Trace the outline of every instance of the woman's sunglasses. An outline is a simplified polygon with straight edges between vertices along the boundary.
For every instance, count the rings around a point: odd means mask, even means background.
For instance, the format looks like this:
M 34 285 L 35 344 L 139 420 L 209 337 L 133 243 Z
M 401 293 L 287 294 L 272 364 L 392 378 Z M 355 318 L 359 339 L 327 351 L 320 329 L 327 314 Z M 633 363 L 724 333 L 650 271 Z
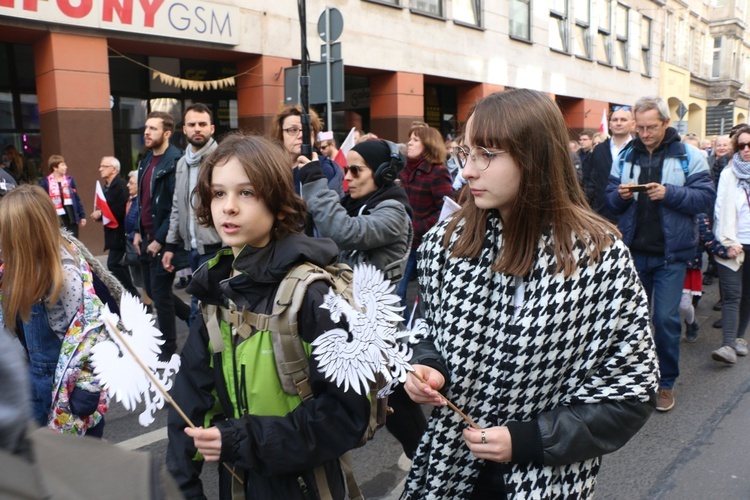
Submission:
M 368 168 L 364 166 L 351 165 L 353 166 L 348 166 L 344 167 L 344 173 L 345 175 L 350 172 L 351 172 L 353 178 L 358 178 L 363 169 Z

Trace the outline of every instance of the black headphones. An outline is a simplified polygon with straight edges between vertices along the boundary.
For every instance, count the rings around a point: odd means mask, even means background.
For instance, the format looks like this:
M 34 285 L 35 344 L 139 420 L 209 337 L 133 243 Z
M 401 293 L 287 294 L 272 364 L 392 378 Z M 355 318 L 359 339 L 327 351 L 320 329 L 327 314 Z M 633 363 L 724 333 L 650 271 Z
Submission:
M 373 180 L 378 188 L 385 186 L 394 182 L 403 167 L 403 164 L 398 146 L 394 143 L 386 140 L 381 140 L 389 147 L 390 153 L 390 157 L 389 161 L 380 164 L 374 172 Z

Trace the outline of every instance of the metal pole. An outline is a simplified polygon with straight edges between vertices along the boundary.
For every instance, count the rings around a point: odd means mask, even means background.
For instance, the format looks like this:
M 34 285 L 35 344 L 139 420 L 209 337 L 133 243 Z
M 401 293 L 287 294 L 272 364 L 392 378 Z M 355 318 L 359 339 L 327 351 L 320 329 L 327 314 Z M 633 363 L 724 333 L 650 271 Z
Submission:
M 309 76 L 309 63 L 307 55 L 306 34 L 306 0 L 299 0 L 299 6 L 300 25 L 301 39 L 301 57 L 300 80 L 300 102 L 302 110 L 301 122 L 303 138 L 301 154 L 312 160 L 312 147 L 310 133 L 309 94 L 310 77 Z
M 332 97 L 331 66 L 331 60 L 330 23 L 330 7 L 326 7 L 325 11 L 326 37 L 325 41 L 326 45 L 326 84 L 327 88 L 326 90 L 327 94 L 326 107 L 326 123 L 328 131 L 332 131 Z

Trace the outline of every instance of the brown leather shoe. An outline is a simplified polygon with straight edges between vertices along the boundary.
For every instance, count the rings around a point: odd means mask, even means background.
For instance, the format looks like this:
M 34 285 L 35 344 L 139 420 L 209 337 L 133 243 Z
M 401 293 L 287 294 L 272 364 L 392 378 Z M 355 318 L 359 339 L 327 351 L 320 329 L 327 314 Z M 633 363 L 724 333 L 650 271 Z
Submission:
M 659 389 L 656 410 L 664 412 L 671 410 L 675 404 L 674 389 Z

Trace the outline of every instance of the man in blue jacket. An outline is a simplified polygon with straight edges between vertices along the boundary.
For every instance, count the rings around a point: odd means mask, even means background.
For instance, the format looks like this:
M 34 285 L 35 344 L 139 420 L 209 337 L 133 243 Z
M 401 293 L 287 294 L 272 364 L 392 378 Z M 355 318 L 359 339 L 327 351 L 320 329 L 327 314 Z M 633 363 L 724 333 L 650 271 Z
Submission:
M 651 303 L 656 345 L 660 368 L 660 384 L 656 410 L 667 411 L 675 407 L 674 385 L 679 373 L 679 353 L 681 333 L 679 310 L 687 262 L 696 252 L 698 236 L 694 221 L 694 215 L 708 210 L 714 201 L 715 191 L 705 158 L 695 147 L 682 143 L 676 130 L 670 126 L 669 110 L 665 101 L 658 97 L 643 97 L 637 101 L 633 109 L 638 137 L 614 160 L 604 201 L 614 214 L 620 216 L 618 225 L 624 241 L 630 248 L 636 268 Z
M 181 319 L 188 321 L 190 314 L 190 306 L 174 295 L 172 290 L 175 272 L 165 270 L 162 264 L 163 252 L 169 228 L 175 182 L 176 163 L 182 155 L 181 151 L 169 142 L 175 124 L 171 115 L 163 112 L 151 112 L 147 118 L 144 134 L 145 145 L 149 150 L 139 164 L 138 171 L 140 221 L 133 240 L 134 247 L 140 252 L 143 281 L 147 293 L 153 300 L 156 310 L 159 328 L 163 334 L 162 359 L 167 360 L 176 352 L 176 325 L 175 314 Z

